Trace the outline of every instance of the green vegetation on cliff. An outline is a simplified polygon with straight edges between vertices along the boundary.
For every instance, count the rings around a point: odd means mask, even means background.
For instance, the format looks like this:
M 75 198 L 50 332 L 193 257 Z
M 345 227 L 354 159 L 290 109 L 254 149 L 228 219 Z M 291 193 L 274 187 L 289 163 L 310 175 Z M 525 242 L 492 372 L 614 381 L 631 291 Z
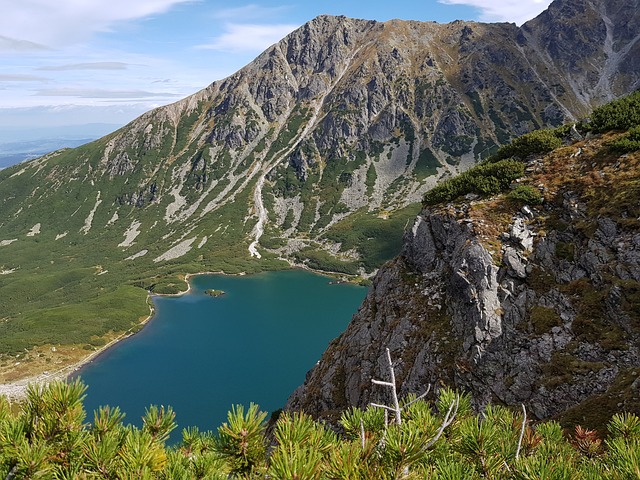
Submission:
M 524 174 L 524 164 L 518 160 L 508 159 L 495 162 L 487 162 L 472 168 L 457 176 L 443 181 L 424 195 L 423 205 L 432 205 L 454 199 L 465 194 L 488 195 L 494 195 L 507 189 L 512 182 Z
M 613 101 L 594 110 L 591 116 L 588 124 L 588 128 L 595 133 L 601 133 L 612 130 L 626 130 L 640 125 L 640 89 L 634 93 L 623 98 Z
M 511 185 L 513 181 L 524 175 L 525 170 L 524 161 L 533 156 L 542 156 L 561 147 L 570 134 L 571 124 L 552 129 L 540 129 L 520 136 L 499 148 L 497 152 L 480 164 L 454 177 L 443 181 L 424 195 L 423 202 L 425 206 L 453 200 L 467 194 L 490 196 L 506 191 Z M 579 124 L 580 129 L 587 132 L 602 133 L 614 130 L 627 131 L 623 135 L 605 144 L 614 152 L 622 154 L 640 150 L 640 90 L 630 95 L 597 108 L 593 112 L 589 122 Z M 513 200 L 529 202 L 534 205 L 541 202 L 540 192 L 534 192 L 531 186 L 519 186 L 510 196 Z

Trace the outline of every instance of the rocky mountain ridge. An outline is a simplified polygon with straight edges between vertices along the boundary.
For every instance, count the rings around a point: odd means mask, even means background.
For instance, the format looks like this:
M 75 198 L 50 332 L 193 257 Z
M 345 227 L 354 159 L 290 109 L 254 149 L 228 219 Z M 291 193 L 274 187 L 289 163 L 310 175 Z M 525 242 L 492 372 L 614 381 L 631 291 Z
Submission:
M 386 347 L 391 350 L 401 394 L 422 393 L 430 383 L 436 390 L 443 384 L 471 393 L 477 409 L 490 404 L 526 405 L 535 418 L 561 418 L 565 423 L 601 427 L 614 411 L 640 412 L 640 226 L 639 179 L 640 153 L 619 155 L 608 152 L 606 144 L 616 133 L 575 143 L 527 161 L 527 175 L 518 181 L 543 192 L 544 204 L 524 206 L 505 194 L 485 199 L 470 197 L 451 203 L 425 208 L 406 232 L 402 254 L 379 270 L 367 299 L 343 335 L 334 341 L 300 388 L 290 397 L 287 407 L 329 419 L 350 405 L 362 407 L 385 398 L 385 393 L 371 383 L 371 378 L 386 378 Z
M 639 59 L 638 0 L 556 0 L 545 13 L 522 26 L 457 21 L 447 25 L 397 20 L 384 23 L 327 16 L 317 17 L 273 46 L 242 70 L 179 102 L 147 113 L 116 132 L 80 148 L 59 152 L 0 171 L 0 303 L 4 322 L 0 324 L 0 351 L 17 352 L 29 347 L 69 342 L 69 330 L 80 331 L 72 343 L 92 346 L 108 336 L 135 327 L 146 312 L 146 292 L 174 293 L 184 288 L 182 273 L 205 271 L 248 272 L 297 264 L 350 274 L 369 274 L 400 249 L 402 226 L 418 212 L 421 195 L 439 180 L 471 166 L 514 135 L 588 114 L 591 107 L 639 87 L 640 72 L 632 67 Z M 117 301 L 126 291 L 127 301 Z

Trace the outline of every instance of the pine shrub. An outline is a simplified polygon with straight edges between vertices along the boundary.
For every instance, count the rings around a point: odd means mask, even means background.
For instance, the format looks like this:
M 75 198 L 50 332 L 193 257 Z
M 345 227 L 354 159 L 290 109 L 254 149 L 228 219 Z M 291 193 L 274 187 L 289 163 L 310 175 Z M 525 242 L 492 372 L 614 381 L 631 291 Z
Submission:
M 524 163 L 513 159 L 507 159 L 492 163 L 484 163 L 470 169 L 455 177 L 445 180 L 425 194 L 423 201 L 424 206 L 452 200 L 460 196 L 472 193 L 480 195 L 495 195 L 509 188 L 513 181 L 524 175 Z
M 620 154 L 628 153 L 640 150 L 640 125 L 630 128 L 627 133 L 616 139 L 607 143 L 607 146 L 613 151 Z
M 540 191 L 536 188 L 530 185 L 519 185 L 508 194 L 508 198 L 513 201 L 524 204 L 531 205 L 538 205 L 542 203 L 543 197 Z
M 540 129 L 523 135 L 513 140 L 510 144 L 500 147 L 494 156 L 489 161 L 497 161 L 509 158 L 515 158 L 523 160 L 532 155 L 543 155 L 561 146 L 562 144 L 562 130 L 552 129 Z
M 594 110 L 590 119 L 589 128 L 595 133 L 601 133 L 613 130 L 627 130 L 634 127 L 640 126 L 640 89 L 631 95 L 609 103 Z
M 77 381 L 70 384 L 56 382 L 44 387 L 32 387 L 19 413 L 13 412 L 5 398 L 0 397 L 0 478 L 27 479 L 31 478 L 188 479 L 341 479 L 345 480 L 438 479 L 627 479 L 640 477 L 640 418 L 630 413 L 617 414 L 610 420 L 606 441 L 598 432 L 577 428 L 569 438 L 557 422 L 551 421 L 532 425 L 525 421 L 521 412 L 502 406 L 488 406 L 480 416 L 472 411 L 469 397 L 444 388 L 434 404 L 410 395 L 402 400 L 402 424 L 386 422 L 384 412 L 372 406 L 364 410 L 353 408 L 343 413 L 341 424 L 345 434 L 340 435 L 303 413 L 283 413 L 275 425 L 272 438 L 268 440 L 264 414 L 253 403 L 247 410 L 239 406 L 234 407 L 216 435 L 193 428 L 183 429 L 181 443 L 175 446 L 165 446 L 168 433 L 174 426 L 172 409 L 149 407 L 142 428 L 122 424 L 124 414 L 117 408 L 102 407 L 95 413 L 93 426 L 85 422 L 82 402 L 85 386 Z M 444 422 L 455 403 L 456 413 L 450 422 Z

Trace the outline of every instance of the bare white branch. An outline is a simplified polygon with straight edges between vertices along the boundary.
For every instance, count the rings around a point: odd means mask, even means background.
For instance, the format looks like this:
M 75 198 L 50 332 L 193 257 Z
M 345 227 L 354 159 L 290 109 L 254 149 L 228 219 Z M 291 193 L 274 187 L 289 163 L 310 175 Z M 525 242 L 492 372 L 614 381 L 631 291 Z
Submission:
M 392 387 L 392 395 L 394 406 L 395 412 L 395 416 L 396 424 L 399 425 L 401 424 L 401 411 L 398 398 L 394 367 L 392 362 L 389 348 L 386 348 L 386 354 L 389 366 Z
M 456 416 L 458 411 L 460 398 L 458 394 L 452 402 L 444 419 L 438 431 L 434 437 L 429 441 L 425 447 L 427 449 L 434 445 L 436 441 L 440 438 L 446 427 L 447 427 L 452 423 Z
M 523 419 L 520 432 L 517 449 L 515 456 L 515 459 L 518 459 L 521 450 L 522 442 L 525 430 L 525 428 L 527 420 L 527 416 L 526 409 L 524 404 L 522 404 L 523 415 Z
M 395 422 L 397 425 L 401 425 L 401 409 L 399 403 L 394 369 L 393 364 L 391 357 L 389 348 L 386 348 L 386 352 L 387 360 L 389 365 L 389 369 L 391 381 L 387 382 L 379 380 L 372 379 L 372 383 L 379 385 L 384 386 L 391 388 L 392 397 L 393 401 L 393 408 L 381 405 L 375 404 L 370 404 L 380 408 L 388 409 L 395 412 Z
M 403 411 L 405 409 L 414 403 L 425 397 L 429 392 L 431 388 L 431 384 L 429 384 L 426 391 L 422 394 L 413 400 L 406 404 L 402 407 Z
M 389 411 L 395 412 L 395 408 L 384 405 L 375 403 L 370 403 L 370 405 L 377 408 L 381 408 L 385 409 Z
M 372 379 L 372 383 L 379 385 L 391 387 L 394 387 L 394 384 L 392 383 L 378 380 Z

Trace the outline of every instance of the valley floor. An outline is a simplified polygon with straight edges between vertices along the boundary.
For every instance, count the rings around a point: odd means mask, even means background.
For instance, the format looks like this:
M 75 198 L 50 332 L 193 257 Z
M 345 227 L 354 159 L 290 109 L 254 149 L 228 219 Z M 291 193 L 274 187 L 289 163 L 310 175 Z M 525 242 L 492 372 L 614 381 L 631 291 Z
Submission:
M 3 364 L 0 368 L 0 396 L 6 396 L 13 401 L 19 401 L 25 398 L 29 384 L 44 385 L 56 380 L 64 380 L 85 365 L 91 362 L 120 341 L 136 333 L 130 330 L 106 340 L 106 344 L 90 351 L 84 349 L 82 345 L 48 345 L 36 347 Z M 209 271 L 192 274 L 186 274 L 184 278 L 187 289 L 176 294 L 156 294 L 160 296 L 179 296 L 187 294 L 192 290 L 190 278 L 197 275 L 211 275 L 220 274 L 224 272 L 213 272 Z M 144 325 L 154 317 L 154 305 L 149 297 L 147 301 L 150 309 L 148 316 L 141 321 L 139 325 Z M 314 270 L 304 266 L 291 264 L 291 268 L 303 268 L 310 271 Z M 318 272 L 326 275 L 328 272 Z

